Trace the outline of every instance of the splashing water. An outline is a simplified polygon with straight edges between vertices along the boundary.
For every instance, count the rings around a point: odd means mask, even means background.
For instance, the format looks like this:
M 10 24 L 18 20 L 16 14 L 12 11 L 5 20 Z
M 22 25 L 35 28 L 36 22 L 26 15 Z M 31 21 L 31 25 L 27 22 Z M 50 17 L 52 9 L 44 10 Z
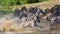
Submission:
M 10 30 L 15 31 L 17 31 L 24 27 L 25 27 L 29 25 L 33 26 L 34 22 L 33 24 L 33 21 L 22 21 L 17 17 L 12 17 L 12 15 L 4 15 L 4 16 L 0 18 L 0 30 L 3 31 L 12 31 Z

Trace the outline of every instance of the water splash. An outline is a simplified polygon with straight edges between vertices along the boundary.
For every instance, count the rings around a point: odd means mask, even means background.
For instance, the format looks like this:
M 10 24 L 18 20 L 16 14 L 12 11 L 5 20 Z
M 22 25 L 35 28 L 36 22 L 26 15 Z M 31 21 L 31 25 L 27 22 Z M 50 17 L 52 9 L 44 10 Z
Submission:
M 15 31 L 21 30 L 20 29 L 25 27 L 29 25 L 33 26 L 34 22 L 33 24 L 33 21 L 22 21 L 17 17 L 12 17 L 12 15 L 4 15 L 4 16 L 0 18 L 0 30 L 3 31 L 12 31 L 10 30 Z

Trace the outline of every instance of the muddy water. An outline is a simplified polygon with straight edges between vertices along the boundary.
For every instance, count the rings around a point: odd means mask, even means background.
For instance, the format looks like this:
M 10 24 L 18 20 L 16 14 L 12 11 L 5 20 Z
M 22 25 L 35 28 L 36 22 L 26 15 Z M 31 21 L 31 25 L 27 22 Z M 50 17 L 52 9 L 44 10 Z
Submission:
M 56 34 L 56 31 L 58 33 L 60 32 L 55 30 L 51 31 L 50 28 L 50 23 L 45 19 L 41 19 L 41 23 L 40 24 L 43 28 L 42 29 L 39 27 L 33 27 L 29 26 L 32 24 L 29 24 L 34 22 L 30 21 L 32 22 L 27 21 L 21 22 L 23 21 L 19 21 L 21 20 L 17 17 L 12 17 L 12 15 L 5 15 L 5 16 L 0 18 L 0 34 L 21 34 L 21 33 L 25 34 L 29 33 L 34 34 Z M 24 24 L 21 24 L 22 23 Z

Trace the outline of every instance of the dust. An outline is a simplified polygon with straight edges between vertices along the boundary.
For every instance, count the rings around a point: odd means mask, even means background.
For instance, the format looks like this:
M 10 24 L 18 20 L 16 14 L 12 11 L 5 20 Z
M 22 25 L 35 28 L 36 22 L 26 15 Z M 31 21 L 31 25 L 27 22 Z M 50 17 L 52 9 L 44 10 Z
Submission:
M 0 18 L 0 31 L 6 31 L 4 32 L 9 31 L 18 31 L 16 32 L 21 31 L 27 29 L 26 30 L 31 30 L 35 28 L 30 28 L 26 29 L 26 28 L 26 27 L 31 26 L 33 27 L 33 23 L 34 25 L 33 20 L 31 21 L 22 21 L 17 17 L 13 17 L 13 15 L 4 15 L 4 16 Z

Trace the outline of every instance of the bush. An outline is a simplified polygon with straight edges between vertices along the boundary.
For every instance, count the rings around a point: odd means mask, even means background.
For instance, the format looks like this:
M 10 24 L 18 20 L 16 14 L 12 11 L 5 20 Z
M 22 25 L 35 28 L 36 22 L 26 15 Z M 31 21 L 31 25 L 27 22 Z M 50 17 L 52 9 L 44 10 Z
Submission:
M 35 3 L 39 2 L 39 0 L 29 0 L 28 3 Z
M 35 3 L 40 2 L 49 1 L 47 0 L 2 0 L 4 1 L 0 0 L 0 5 L 19 5 L 24 4 Z
M 1 8 L 0 11 L 0 15 L 10 14 L 13 13 L 12 9 L 10 8 Z

